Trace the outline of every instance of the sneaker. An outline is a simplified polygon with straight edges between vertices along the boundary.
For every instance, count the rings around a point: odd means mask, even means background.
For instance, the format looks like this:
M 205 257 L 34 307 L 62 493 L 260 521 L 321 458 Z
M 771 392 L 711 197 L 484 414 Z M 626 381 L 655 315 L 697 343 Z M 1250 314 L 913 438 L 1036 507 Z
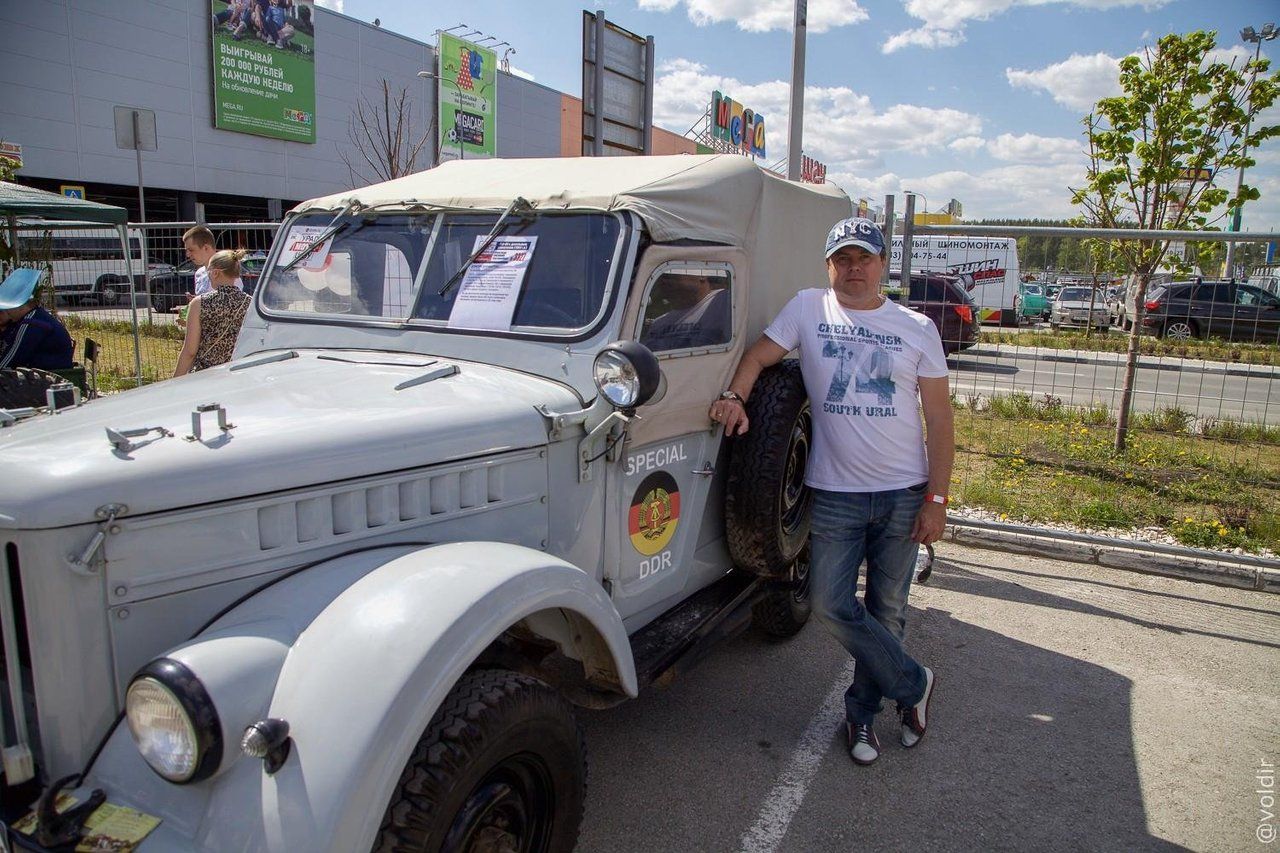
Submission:
M 935 677 L 933 671 L 925 666 L 926 684 L 922 698 L 914 705 L 901 711 L 901 716 L 903 727 L 901 733 L 901 742 L 904 747 L 909 748 L 916 746 L 923 737 L 926 731 L 929 704 L 935 684 Z
M 855 763 L 863 766 L 872 764 L 878 759 L 880 747 L 878 740 L 871 725 L 847 723 L 847 727 L 850 755 Z

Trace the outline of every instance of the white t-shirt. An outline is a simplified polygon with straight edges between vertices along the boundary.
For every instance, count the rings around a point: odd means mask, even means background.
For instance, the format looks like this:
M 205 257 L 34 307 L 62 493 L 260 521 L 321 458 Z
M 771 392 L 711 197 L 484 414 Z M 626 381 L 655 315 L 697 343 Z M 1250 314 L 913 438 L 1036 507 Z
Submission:
M 764 334 L 788 351 L 799 349 L 801 370 L 813 412 L 813 446 L 804 480 L 809 486 L 831 491 L 862 492 L 903 488 L 920 484 L 928 478 L 922 419 L 918 407 L 917 378 L 947 377 L 948 369 L 938 330 L 926 316 L 888 300 L 874 310 L 852 310 L 841 306 L 830 287 L 802 290 L 785 306 Z
M 197 297 L 213 290 L 207 267 L 201 266 L 195 270 L 194 277 L 194 293 Z M 237 277 L 234 284 L 240 290 L 244 290 L 243 282 L 241 278 Z

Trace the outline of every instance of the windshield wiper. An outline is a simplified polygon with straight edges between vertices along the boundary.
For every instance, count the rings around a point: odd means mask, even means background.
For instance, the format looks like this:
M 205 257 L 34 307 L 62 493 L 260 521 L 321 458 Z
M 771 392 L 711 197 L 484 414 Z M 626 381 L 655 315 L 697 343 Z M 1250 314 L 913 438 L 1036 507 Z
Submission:
M 479 247 L 464 261 L 456 272 L 449 278 L 438 292 L 438 296 L 444 297 L 469 268 L 478 256 L 484 253 L 494 241 L 502 228 L 514 212 L 531 213 L 533 209 L 532 205 L 522 197 L 516 197 L 496 221 L 493 227 Z
M 349 214 L 361 206 L 358 202 L 352 199 L 335 215 L 321 235 L 310 243 L 287 264 L 280 271 L 287 272 L 312 253 L 314 249 L 341 231 L 345 230 L 350 225 L 349 221 L 338 223 L 339 219 Z

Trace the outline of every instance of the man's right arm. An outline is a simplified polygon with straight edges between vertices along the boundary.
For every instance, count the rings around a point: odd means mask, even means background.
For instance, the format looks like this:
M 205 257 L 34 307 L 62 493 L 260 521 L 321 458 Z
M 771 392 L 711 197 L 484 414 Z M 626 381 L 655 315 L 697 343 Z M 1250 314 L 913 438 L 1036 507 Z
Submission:
M 727 389 L 739 395 L 744 401 L 748 399 L 756 381 L 764 369 L 780 362 L 789 351 L 763 334 L 744 354 Z M 710 415 L 712 419 L 723 423 L 726 435 L 742 434 L 747 431 L 749 424 L 744 405 L 734 399 L 718 399 L 711 406 Z

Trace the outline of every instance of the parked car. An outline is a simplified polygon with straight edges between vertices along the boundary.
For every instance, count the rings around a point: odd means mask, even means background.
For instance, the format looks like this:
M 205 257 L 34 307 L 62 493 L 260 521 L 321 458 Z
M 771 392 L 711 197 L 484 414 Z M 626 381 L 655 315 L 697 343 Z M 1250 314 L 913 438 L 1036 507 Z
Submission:
M 1105 302 L 1105 293 L 1088 286 L 1066 286 L 1061 289 L 1052 301 L 1049 321 L 1052 329 L 1056 330 L 1061 327 L 1092 327 L 1104 332 L 1110 328 L 1111 322 L 1110 311 Z
M 1178 339 L 1201 337 L 1217 337 L 1234 341 L 1280 342 L 1280 299 L 1256 286 L 1230 281 L 1199 280 L 1162 285 L 1149 292 L 1145 301 L 1141 325 L 1143 332 Z
M 1045 285 L 1038 283 L 1024 283 L 1020 285 L 1017 303 L 1018 314 L 1020 321 L 1034 321 L 1048 319 L 1050 311 L 1050 301 L 1045 291 Z
M 170 312 L 186 304 L 188 300 L 188 296 L 194 292 L 194 277 L 195 265 L 191 260 L 185 260 L 169 273 L 156 276 L 151 279 L 151 301 L 153 310 L 163 313 Z M 250 295 L 254 293 L 261 273 L 267 260 L 267 254 L 260 252 L 254 252 L 241 260 L 241 279 L 244 291 Z
M 979 333 L 978 310 L 963 283 L 962 277 L 933 273 L 916 274 L 912 273 L 907 306 L 928 316 L 937 328 L 942 339 L 945 353 L 949 355 L 977 344 Z M 892 298 L 900 298 L 900 272 L 891 272 L 887 294 Z
M 583 808 L 587 759 L 574 707 L 605 709 L 672 678 L 749 621 L 776 638 L 797 634 L 808 617 L 810 405 L 794 359 L 763 372 L 747 404 L 752 430 L 730 440 L 706 416 L 744 350 L 804 283 L 823 280 L 823 235 L 851 206 L 837 187 L 788 182 L 735 155 L 616 158 L 605 170 L 592 158 L 454 161 L 395 181 L 302 202 L 279 230 L 230 362 L 57 413 L 31 413 L 0 431 L 0 647 L 4 652 L 4 821 L 65 793 L 135 809 L 157 820 L 138 850 L 340 853 L 372 849 L 568 851 L 574 847 Z M 707 335 L 648 347 L 643 340 L 694 280 L 721 294 L 734 322 L 709 326 Z M 40 821 L 50 834 L 72 819 Z

